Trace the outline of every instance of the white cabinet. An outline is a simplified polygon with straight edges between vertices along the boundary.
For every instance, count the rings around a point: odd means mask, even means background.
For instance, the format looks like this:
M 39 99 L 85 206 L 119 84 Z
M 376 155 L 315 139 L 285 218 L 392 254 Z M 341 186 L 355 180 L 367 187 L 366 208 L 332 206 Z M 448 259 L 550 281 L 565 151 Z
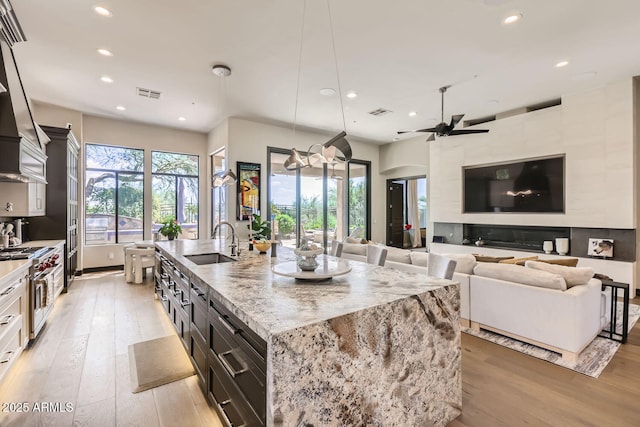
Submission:
M 29 263 L 22 261 L 4 261 L 2 268 L 7 267 L 11 264 L 22 264 L 6 276 L 0 269 L 0 382 L 17 360 L 28 341 L 27 287 L 28 283 Z
M 46 193 L 46 184 L 38 182 L 20 183 L 4 182 L 0 182 L 0 216 L 13 217 L 22 217 L 41 216 L 45 215 Z M 7 210 L 10 203 L 13 211 Z

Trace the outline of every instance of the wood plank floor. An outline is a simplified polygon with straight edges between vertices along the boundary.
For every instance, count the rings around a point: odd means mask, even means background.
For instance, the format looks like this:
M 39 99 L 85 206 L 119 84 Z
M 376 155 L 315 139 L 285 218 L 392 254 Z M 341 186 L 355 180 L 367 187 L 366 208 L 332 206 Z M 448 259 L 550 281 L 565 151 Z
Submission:
M 0 426 L 194 426 L 222 426 L 200 390 L 195 376 L 137 394 L 131 394 L 127 348 L 129 344 L 175 333 L 160 305 L 154 298 L 151 280 L 141 285 L 125 284 L 122 271 L 86 275 L 76 279 L 69 292 L 59 299 L 40 337 L 24 354 L 0 386 L 0 402 L 27 402 L 32 406 L 37 402 L 71 403 L 74 409 L 70 412 L 0 413 Z M 451 427 L 540 426 L 640 426 L 640 327 L 636 326 L 630 335 L 628 343 L 623 345 L 597 380 L 462 333 L 463 393 L 463 414 L 451 423 Z M 640 297 L 632 301 L 640 305 Z
M 195 376 L 136 394 L 131 393 L 128 353 L 128 344 L 169 335 L 175 332 L 161 306 L 154 298 L 151 276 L 141 285 L 125 284 L 123 272 L 105 272 L 85 275 L 75 280 L 67 293 L 58 299 L 45 328 L 37 339 L 23 354 L 0 386 L 0 404 L 10 402 L 27 402 L 32 410 L 28 414 L 0 412 L 0 426 L 161 426 L 174 427 L 221 426 L 219 419 L 199 388 Z M 71 411 L 33 412 L 34 404 L 43 402 L 69 404 L 73 406 Z

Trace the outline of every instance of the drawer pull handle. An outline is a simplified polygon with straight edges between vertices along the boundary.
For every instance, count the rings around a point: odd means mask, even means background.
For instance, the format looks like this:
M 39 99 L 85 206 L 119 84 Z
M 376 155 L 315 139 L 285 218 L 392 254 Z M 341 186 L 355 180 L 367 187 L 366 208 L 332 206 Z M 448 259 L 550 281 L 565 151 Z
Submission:
M 15 315 L 13 314 L 12 314 L 4 316 L 5 317 L 0 320 L 0 325 L 6 325 L 10 323 L 15 317 Z
M 230 405 L 235 408 L 231 401 L 232 400 L 225 400 L 224 402 L 217 404 L 220 413 L 223 415 L 224 419 L 223 421 L 225 426 L 233 426 L 235 427 L 231 421 L 228 417 L 224 409 L 225 406 Z M 242 424 L 237 426 L 240 427 L 246 427 L 245 423 Z
M 0 296 L 4 296 L 8 295 L 13 292 L 16 288 L 15 286 L 12 286 L 6 289 L 1 293 L 0 292 Z
M 0 364 L 8 363 L 11 359 L 14 353 L 13 351 L 7 351 L 4 355 L 2 359 L 0 359 Z
M 168 301 L 168 297 L 166 296 L 161 296 L 160 299 L 164 302 Z
M 180 303 L 182 307 L 186 307 L 189 306 L 189 302 L 188 300 L 184 300 L 182 301 L 181 299 Z
M 232 351 L 229 351 L 218 354 L 219 359 L 227 372 L 234 378 L 239 375 L 249 370 L 247 368 L 243 368 L 237 371 L 232 367 L 230 363 L 227 359 L 227 357 L 232 355 Z M 241 363 L 236 360 L 237 363 L 239 364 Z
M 218 319 L 221 323 L 230 333 L 235 335 L 235 334 L 239 333 L 239 330 L 236 329 L 228 322 L 221 316 L 218 316 Z

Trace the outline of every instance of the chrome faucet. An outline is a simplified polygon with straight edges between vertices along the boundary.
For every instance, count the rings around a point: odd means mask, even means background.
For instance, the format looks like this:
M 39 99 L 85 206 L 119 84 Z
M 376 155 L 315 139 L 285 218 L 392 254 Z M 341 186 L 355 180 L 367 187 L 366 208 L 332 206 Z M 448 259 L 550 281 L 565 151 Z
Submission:
M 231 256 L 235 256 L 239 255 L 239 251 L 237 251 L 238 246 L 236 242 L 236 234 L 234 226 L 230 223 L 226 221 L 219 221 L 214 228 L 212 235 L 212 238 L 216 239 L 218 230 L 219 229 L 221 225 L 227 225 L 231 228 L 232 234 L 232 242 L 230 246 L 231 248 Z

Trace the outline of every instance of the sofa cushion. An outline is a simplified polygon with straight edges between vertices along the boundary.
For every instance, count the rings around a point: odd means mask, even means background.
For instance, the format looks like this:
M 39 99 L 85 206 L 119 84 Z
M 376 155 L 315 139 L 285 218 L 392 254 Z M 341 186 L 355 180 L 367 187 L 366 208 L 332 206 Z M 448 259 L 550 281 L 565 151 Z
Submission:
M 411 263 L 414 265 L 422 267 L 427 267 L 428 265 L 428 259 L 429 253 L 426 252 L 410 251 L 410 255 Z
M 366 252 L 367 246 L 359 243 L 345 243 L 347 242 L 343 243 L 343 253 L 349 253 L 357 255 L 361 255 L 366 256 Z
M 528 256 L 530 257 L 515 258 L 500 260 L 499 263 L 511 264 L 515 264 L 523 266 L 527 260 L 536 260 L 539 258 L 536 256 Z
M 538 261 L 546 263 L 551 264 L 561 265 L 571 267 L 576 267 L 578 263 L 578 258 L 563 258 L 559 259 L 538 259 Z
M 365 244 L 369 242 L 365 239 L 352 237 L 346 237 L 344 241 L 344 243 L 359 244 Z
M 561 275 L 564 279 L 568 288 L 575 286 L 587 284 L 594 275 L 594 270 L 590 267 L 569 267 L 561 265 L 557 265 L 534 261 L 527 261 L 525 265 L 528 268 L 539 270 Z
M 385 246 L 382 246 L 387 250 L 386 261 L 391 261 L 408 264 L 412 263 L 410 255 L 411 251 L 402 249 Z
M 477 263 L 474 255 L 468 254 L 464 254 L 444 253 L 443 256 L 450 258 L 456 261 L 456 265 L 455 272 L 460 273 L 469 274 L 473 274 L 473 270 Z
M 473 254 L 477 262 L 497 263 L 501 261 L 501 260 L 512 259 L 515 257 L 511 256 L 491 256 L 479 254 Z
M 521 266 L 510 264 L 488 263 L 478 263 L 473 271 L 475 275 L 481 276 L 528 285 L 533 286 L 559 290 L 565 291 L 568 288 L 564 279 L 561 275 L 531 268 L 525 268 Z

